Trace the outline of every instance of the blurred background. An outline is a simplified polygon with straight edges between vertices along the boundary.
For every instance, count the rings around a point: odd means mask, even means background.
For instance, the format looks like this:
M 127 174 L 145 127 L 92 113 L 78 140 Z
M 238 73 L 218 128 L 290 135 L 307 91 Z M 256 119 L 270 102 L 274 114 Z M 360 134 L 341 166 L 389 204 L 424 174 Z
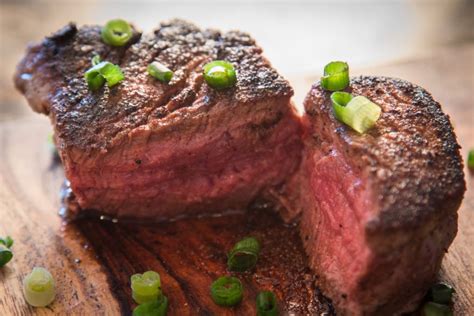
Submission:
M 11 79 L 16 65 L 29 42 L 39 40 L 72 20 L 80 24 L 102 24 L 109 19 L 119 17 L 131 21 L 143 31 L 151 31 L 162 20 L 177 17 L 188 19 L 203 27 L 218 28 L 223 30 L 238 29 L 251 33 L 263 48 L 265 54 L 277 69 L 291 81 L 296 91 L 295 101 L 300 104 L 312 81 L 320 76 L 323 66 L 329 61 L 338 59 L 348 61 L 352 69 L 359 70 L 419 58 L 430 58 L 433 54 L 446 48 L 461 48 L 474 43 L 474 0 L 370 0 L 363 1 L 347 0 L 309 0 L 305 1 L 279 0 L 249 0 L 245 1 L 227 0 L 196 0 L 180 1 L 166 0 L 144 1 L 124 0 L 120 1 L 104 0 L 43 0 L 1 0 L 0 15 L 0 114 L 2 121 L 29 111 L 22 97 L 14 90 Z M 472 60 L 468 65 L 472 73 Z M 472 59 L 472 49 L 467 57 Z

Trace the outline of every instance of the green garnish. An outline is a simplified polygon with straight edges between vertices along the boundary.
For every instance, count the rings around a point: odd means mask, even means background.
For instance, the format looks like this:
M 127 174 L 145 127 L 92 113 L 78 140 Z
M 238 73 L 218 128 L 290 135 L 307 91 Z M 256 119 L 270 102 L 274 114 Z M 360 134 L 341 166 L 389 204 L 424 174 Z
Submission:
M 12 259 L 13 255 L 12 251 L 4 245 L 0 244 L 0 268 L 4 266 Z
M 260 245 L 258 241 L 253 237 L 247 237 L 235 244 L 233 248 L 228 255 L 228 259 L 227 263 L 229 270 L 233 271 L 237 271 L 241 272 L 254 267 L 258 259 L 258 255 L 260 250 Z
M 443 283 L 436 283 L 430 290 L 430 296 L 432 301 L 439 304 L 450 304 L 452 300 L 453 293 L 455 292 L 454 288 L 447 284 Z
M 135 301 L 139 304 L 155 301 L 155 300 L 159 299 L 162 294 L 161 291 L 161 283 L 159 274 L 153 271 L 148 271 L 142 274 L 135 274 L 131 276 L 131 280 L 132 296 Z
M 352 97 L 351 94 L 344 92 L 333 92 L 331 95 L 331 99 L 335 116 L 340 121 L 346 124 L 356 131 L 362 134 L 374 126 L 381 114 L 381 107 L 372 102 L 368 99 L 362 96 L 358 96 Z
M 234 86 L 237 80 L 236 76 L 236 72 L 233 65 L 229 62 L 220 60 L 217 60 L 206 64 L 203 68 L 203 72 L 204 78 L 208 85 L 215 89 L 220 90 L 228 88 Z
M 106 61 L 103 61 L 86 71 L 85 75 L 85 79 L 90 89 L 94 91 L 99 89 L 104 85 L 105 81 L 110 88 L 114 86 L 124 79 L 124 76 L 119 66 L 118 66 Z
M 217 305 L 224 306 L 232 306 L 236 305 L 241 302 L 243 295 L 243 288 L 242 284 L 238 278 L 234 277 L 224 277 L 219 278 L 212 283 L 210 291 L 212 299 Z
M 468 154 L 467 163 L 467 165 L 469 169 L 474 171 L 474 149 L 471 149 Z
M 168 304 L 168 300 L 166 296 L 163 295 L 157 300 L 141 304 L 134 309 L 133 312 L 133 316 L 163 316 L 167 314 Z
M 454 314 L 453 313 L 450 307 L 445 305 L 439 304 L 432 302 L 427 302 L 423 307 L 423 315 L 426 316 L 451 316 Z
M 0 238 L 0 244 L 2 244 L 8 248 L 11 248 L 14 242 L 12 238 L 9 236 L 4 237 L 6 238 Z
M 92 59 L 91 60 L 92 66 L 95 66 L 101 62 L 101 59 L 99 55 L 94 55 Z
M 324 75 L 321 79 L 321 86 L 326 90 L 333 91 L 337 91 L 345 89 L 349 84 L 349 68 L 347 63 L 339 61 L 335 61 L 328 64 L 324 67 Z
M 274 294 L 270 291 L 264 291 L 259 293 L 256 300 L 257 310 L 257 316 L 274 316 L 278 315 L 278 308 L 276 298 Z
M 162 82 L 167 83 L 172 79 L 173 75 L 173 71 L 172 71 L 164 65 L 158 62 L 154 62 L 150 64 L 149 64 L 147 68 L 148 73 L 153 77 L 161 81 Z
M 26 301 L 31 305 L 37 307 L 43 307 L 48 305 L 54 300 L 55 296 L 55 285 L 54 280 L 52 276 L 46 269 L 39 267 L 35 267 L 32 271 L 24 280 L 23 285 L 23 289 Z
M 129 23 L 124 20 L 120 19 L 117 19 L 108 21 L 101 31 L 101 36 L 103 41 L 107 44 L 113 46 L 122 46 L 126 44 L 131 38 L 133 34 L 133 30 Z

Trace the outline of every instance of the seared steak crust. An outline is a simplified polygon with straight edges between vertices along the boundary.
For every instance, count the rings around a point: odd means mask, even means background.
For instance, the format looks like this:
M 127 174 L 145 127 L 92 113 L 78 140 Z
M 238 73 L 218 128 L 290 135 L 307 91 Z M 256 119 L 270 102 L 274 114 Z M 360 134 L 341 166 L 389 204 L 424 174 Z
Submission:
M 78 29 L 74 24 L 68 25 L 38 45 L 30 47 L 26 58 L 20 63 L 15 79 L 16 87 L 26 95 L 34 110 L 47 114 L 51 112 L 53 120 L 57 126 L 56 131 L 63 147 L 73 146 L 82 150 L 105 149 L 126 136 L 132 129 L 148 124 L 158 123 L 178 109 L 198 105 L 203 113 L 220 101 L 230 104 L 249 103 L 270 98 L 289 97 L 294 93 L 287 82 L 278 74 L 261 54 L 261 50 L 249 35 L 238 31 L 223 33 L 213 30 L 201 30 L 192 24 L 180 19 L 164 23 L 150 35 L 135 34 L 127 47 L 112 48 L 101 41 L 99 26 L 85 26 Z M 91 58 L 99 54 L 102 59 L 120 65 L 126 78 L 121 84 L 110 89 L 106 87 L 96 92 L 90 92 L 82 75 L 91 65 Z M 234 88 L 224 91 L 216 91 L 202 84 L 202 65 L 214 59 L 222 59 L 232 62 L 237 70 L 238 82 Z M 159 61 L 175 71 L 175 76 L 169 84 L 163 84 L 148 75 L 145 68 L 151 61 Z M 47 84 L 47 91 L 37 93 L 44 89 Z
M 324 293 L 332 299 L 339 313 L 350 315 L 390 315 L 413 311 L 435 278 L 444 255 L 457 233 L 457 211 L 465 190 L 465 184 L 458 144 L 447 115 L 443 113 L 439 104 L 424 89 L 399 79 L 364 76 L 352 79 L 346 91 L 356 95 L 363 95 L 382 107 L 382 114 L 374 128 L 362 136 L 334 118 L 329 94 L 317 84 L 313 86 L 305 101 L 306 114 L 304 120 L 307 130 L 304 159 L 302 169 L 308 176 L 302 186 L 302 235 L 311 265 L 319 277 Z
M 380 209 L 380 215 L 367 223 L 369 231 L 396 229 L 400 227 L 411 227 L 423 224 L 423 218 L 437 212 L 441 206 L 459 202 L 463 195 L 465 188 L 462 160 L 459 153 L 459 147 L 448 116 L 443 113 L 440 106 L 425 89 L 403 80 L 383 77 L 361 76 L 352 79 L 349 87 L 346 92 L 365 96 L 382 107 L 382 115 L 375 127 L 362 136 L 333 117 L 330 96 L 331 92 L 326 91 L 315 85 L 307 97 L 305 110 L 309 117 L 328 116 L 332 118 L 324 123 L 324 130 L 330 133 L 335 132 L 348 157 L 359 157 L 353 161 L 354 167 L 364 171 L 378 192 L 376 199 Z M 318 135 L 313 134 L 314 145 L 330 150 L 332 144 L 327 143 Z

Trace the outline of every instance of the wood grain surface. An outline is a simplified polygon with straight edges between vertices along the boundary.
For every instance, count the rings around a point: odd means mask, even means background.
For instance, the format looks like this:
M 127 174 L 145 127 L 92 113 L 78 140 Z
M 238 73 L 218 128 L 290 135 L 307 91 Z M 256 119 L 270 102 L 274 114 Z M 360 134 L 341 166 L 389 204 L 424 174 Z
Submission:
M 170 298 L 170 315 L 253 315 L 256 292 L 262 289 L 272 289 L 277 293 L 283 309 L 295 315 L 332 314 L 332 310 L 316 288 L 317 282 L 306 265 L 306 258 L 296 232 L 298 227 L 286 226 L 269 210 L 251 210 L 247 213 L 215 218 L 184 220 L 166 224 L 134 225 L 96 220 L 81 220 L 66 225 L 57 214 L 60 207 L 59 190 L 64 179 L 61 167 L 55 160 L 46 140 L 51 129 L 47 118 L 32 114 L 0 121 L 0 236 L 8 234 L 14 238 L 14 259 L 0 271 L 0 315 L 129 315 L 134 305 L 131 299 L 129 279 L 131 274 L 152 269 L 161 273 L 164 293 Z M 421 85 L 431 92 L 451 117 L 465 158 L 469 148 L 474 148 L 474 103 L 471 98 L 474 85 L 474 44 L 441 51 L 423 58 L 360 71 L 359 73 L 400 77 Z M 459 232 L 444 260 L 440 277 L 456 287 L 455 308 L 456 315 L 474 315 L 474 180 L 466 170 L 467 192 L 459 213 Z M 226 253 L 236 240 L 251 233 L 264 241 L 261 259 L 255 272 L 239 274 L 245 286 L 244 301 L 237 309 L 226 309 L 215 306 L 209 298 L 209 284 L 216 277 L 225 273 Z M 48 308 L 32 308 L 25 303 L 22 293 L 22 280 L 34 266 L 43 266 L 50 270 L 57 282 L 57 298 Z M 290 79 L 298 92 L 298 102 L 316 76 Z

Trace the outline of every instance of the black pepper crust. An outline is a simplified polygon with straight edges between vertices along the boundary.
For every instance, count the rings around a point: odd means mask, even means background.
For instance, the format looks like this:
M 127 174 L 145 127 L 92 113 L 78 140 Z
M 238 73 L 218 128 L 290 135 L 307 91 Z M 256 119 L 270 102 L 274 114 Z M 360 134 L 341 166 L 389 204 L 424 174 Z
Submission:
M 250 103 L 270 98 L 291 97 L 293 92 L 287 81 L 278 74 L 261 54 L 262 50 L 248 34 L 237 31 L 222 33 L 215 30 L 202 30 L 186 21 L 176 19 L 161 24 L 159 28 L 150 34 L 141 35 L 136 29 L 129 44 L 124 47 L 111 47 L 102 42 L 100 36 L 101 26 L 85 26 L 78 28 L 73 24 L 69 24 L 37 45 L 31 46 L 17 68 L 15 83 L 18 89 L 24 93 L 33 109 L 50 115 L 55 124 L 57 136 L 62 140 L 61 146 L 72 146 L 82 149 L 106 149 L 117 135 L 157 120 L 165 120 L 172 112 L 183 108 L 200 107 L 203 111 L 217 104 L 236 106 L 240 103 Z M 105 87 L 96 92 L 89 91 L 83 77 L 84 72 L 91 67 L 91 58 L 97 54 L 104 60 L 120 65 L 126 80 L 112 88 Z M 201 72 L 203 64 L 216 59 L 230 60 L 236 68 L 238 80 L 236 86 L 224 91 L 215 91 L 204 84 Z M 159 61 L 175 71 L 175 76 L 169 84 L 164 84 L 147 75 L 146 68 L 151 61 Z
M 403 80 L 383 77 L 362 76 L 351 79 L 350 85 L 345 91 L 357 95 L 363 95 L 382 107 L 382 114 L 375 127 L 362 136 L 337 120 L 333 115 L 329 92 L 322 89 L 318 83 L 314 85 L 305 102 L 305 109 L 314 125 L 319 124 L 312 138 L 318 145 L 328 152 L 337 146 L 356 170 L 360 170 L 375 191 L 375 199 L 380 211 L 379 215 L 367 223 L 368 232 L 386 231 L 391 229 L 417 227 L 424 223 L 424 219 L 442 211 L 455 213 L 464 195 L 465 185 L 462 160 L 459 151 L 460 147 L 458 143 L 448 116 L 442 112 L 441 107 L 425 89 Z M 323 142 L 319 134 L 333 135 L 333 142 Z

